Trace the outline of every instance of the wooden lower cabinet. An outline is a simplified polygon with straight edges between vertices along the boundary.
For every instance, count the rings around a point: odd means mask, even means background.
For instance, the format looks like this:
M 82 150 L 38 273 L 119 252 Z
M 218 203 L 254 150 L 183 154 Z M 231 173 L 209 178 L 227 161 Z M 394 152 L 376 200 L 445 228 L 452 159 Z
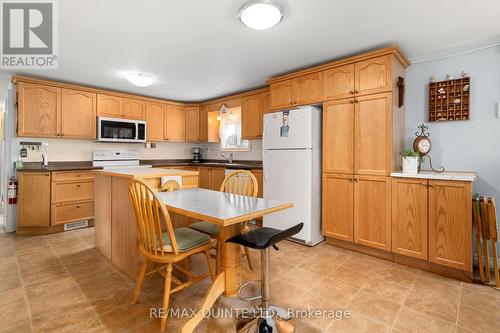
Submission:
M 426 179 L 392 178 L 392 251 L 396 253 L 424 260 L 428 260 L 428 221 L 427 217 L 428 207 L 427 188 L 428 182 Z
M 199 169 L 199 187 L 216 191 L 219 191 L 223 181 L 225 177 L 225 168 L 219 168 L 200 166 Z
M 211 173 L 211 168 L 205 167 L 200 167 L 199 170 L 199 187 L 201 188 L 210 189 L 211 187 L 211 177 L 212 171 Z
M 322 197 L 322 217 L 323 215 L 322 231 L 324 236 L 338 239 L 346 241 L 353 242 L 353 212 L 354 214 L 353 201 L 353 175 L 329 174 L 323 174 Z
M 389 177 L 367 176 L 354 176 L 354 243 L 363 245 L 385 251 L 391 251 L 391 180 Z
M 50 220 L 51 176 L 50 172 L 23 172 L 19 174 L 19 184 L 17 210 L 17 226 L 21 227 L 44 226 L 50 226 Z
M 17 227 L 48 227 L 73 222 L 85 220 L 89 220 L 94 218 L 94 178 L 93 173 L 86 171 L 65 171 L 43 172 L 19 172 L 19 197 L 17 206 L 18 210 Z
M 225 169 L 223 168 L 212 168 L 211 173 L 211 184 L 210 189 L 214 190 L 215 191 L 219 191 L 222 184 L 225 178 Z
M 94 201 L 71 203 L 53 204 L 51 210 L 51 224 L 54 225 L 84 220 L 93 219 L 94 215 Z
M 260 169 L 252 169 L 251 171 L 254 176 L 256 177 L 258 185 L 258 197 L 262 198 L 263 196 L 263 171 Z
M 472 271 L 472 211 L 471 207 L 472 197 L 472 184 L 469 182 L 429 180 L 428 201 L 429 199 L 429 260 L 435 263 L 467 271 Z

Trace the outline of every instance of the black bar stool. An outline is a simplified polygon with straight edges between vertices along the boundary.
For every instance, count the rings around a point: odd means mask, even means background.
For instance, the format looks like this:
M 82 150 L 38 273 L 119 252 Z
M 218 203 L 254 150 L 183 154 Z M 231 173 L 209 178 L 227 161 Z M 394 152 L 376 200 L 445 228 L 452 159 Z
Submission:
M 241 297 L 241 290 L 250 283 L 255 281 L 247 282 L 240 287 L 238 294 L 241 300 L 250 300 L 261 299 L 261 305 L 256 310 L 250 318 L 247 316 L 238 321 L 237 328 L 237 332 L 253 332 L 264 333 L 277 332 L 276 324 L 273 318 L 276 316 L 286 321 L 290 319 L 285 310 L 270 304 L 270 290 L 269 286 L 270 270 L 270 247 L 277 249 L 276 243 L 288 238 L 300 232 L 303 227 L 303 222 L 285 230 L 281 230 L 264 227 L 253 230 L 233 237 L 227 240 L 227 242 L 238 244 L 250 248 L 261 250 L 261 295 L 250 297 Z

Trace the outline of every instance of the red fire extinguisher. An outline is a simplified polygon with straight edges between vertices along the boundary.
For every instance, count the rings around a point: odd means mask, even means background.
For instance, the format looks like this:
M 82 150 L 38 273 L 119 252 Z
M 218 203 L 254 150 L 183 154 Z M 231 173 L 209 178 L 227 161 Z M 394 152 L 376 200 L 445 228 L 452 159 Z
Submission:
M 14 178 L 10 178 L 9 180 L 8 187 L 8 204 L 16 204 L 17 202 L 17 192 L 18 180 Z

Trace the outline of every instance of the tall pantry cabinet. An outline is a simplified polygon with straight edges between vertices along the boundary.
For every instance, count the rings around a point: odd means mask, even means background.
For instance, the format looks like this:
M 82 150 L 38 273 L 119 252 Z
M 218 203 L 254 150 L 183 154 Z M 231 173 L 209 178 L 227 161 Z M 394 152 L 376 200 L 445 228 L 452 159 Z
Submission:
M 385 50 L 385 53 L 371 53 L 344 60 L 326 69 L 323 75 L 323 234 L 328 237 L 358 244 L 385 251 L 391 251 L 391 184 L 390 173 L 399 167 L 399 154 L 404 146 L 404 107 L 398 107 L 399 96 L 397 84 L 398 78 L 405 76 L 405 68 L 410 64 L 398 48 Z

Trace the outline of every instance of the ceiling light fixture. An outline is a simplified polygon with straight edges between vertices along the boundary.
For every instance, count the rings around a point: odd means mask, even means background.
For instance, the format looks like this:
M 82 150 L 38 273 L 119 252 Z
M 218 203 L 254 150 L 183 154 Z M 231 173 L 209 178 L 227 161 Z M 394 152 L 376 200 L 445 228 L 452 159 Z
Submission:
M 277 24 L 282 20 L 284 14 L 282 9 L 277 4 L 272 1 L 266 0 L 258 0 L 256 1 L 251 1 L 245 4 L 240 11 L 239 16 L 241 22 L 247 26 L 255 30 L 266 30 L 271 28 Z
M 151 75 L 146 73 L 137 72 L 135 73 L 131 73 L 126 75 L 126 79 L 131 83 L 137 86 L 142 87 L 146 87 L 151 85 L 155 82 L 155 78 Z

